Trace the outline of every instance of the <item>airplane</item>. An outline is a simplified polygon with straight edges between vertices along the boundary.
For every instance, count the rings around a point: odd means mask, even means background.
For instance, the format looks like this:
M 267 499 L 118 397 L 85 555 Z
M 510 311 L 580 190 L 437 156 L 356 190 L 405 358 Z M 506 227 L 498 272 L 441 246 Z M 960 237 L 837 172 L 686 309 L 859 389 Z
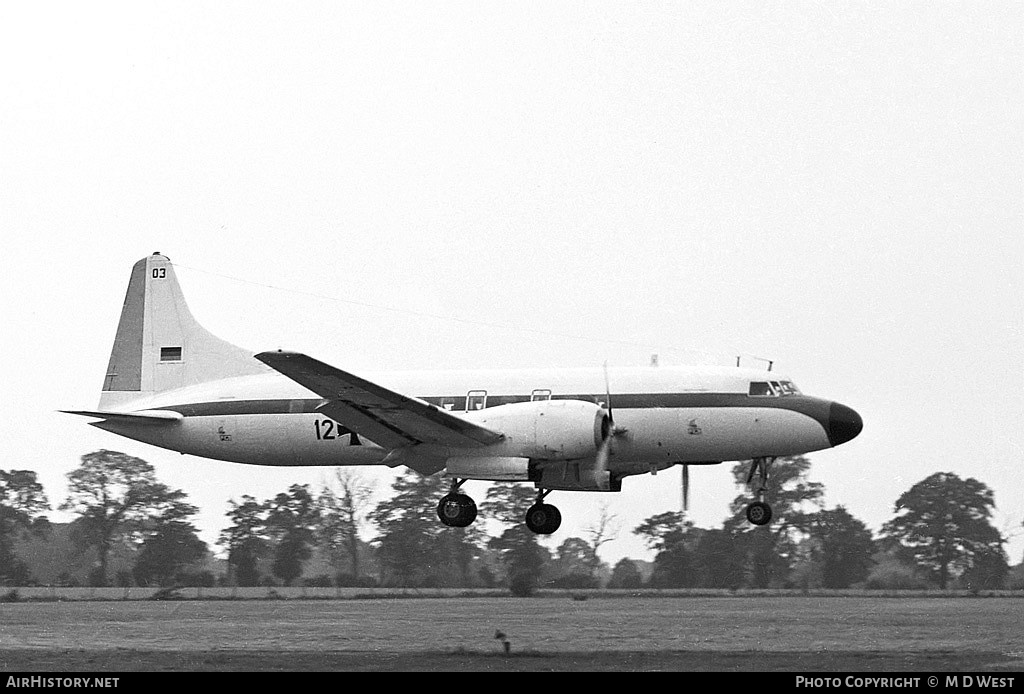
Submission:
M 276 350 L 253 353 L 208 333 L 191 315 L 168 257 L 156 252 L 133 265 L 97 409 L 60 411 L 99 419 L 89 423 L 103 430 L 163 448 L 211 459 L 266 466 L 403 465 L 423 475 L 444 474 L 451 486 L 438 503 L 437 516 L 446 527 L 467 527 L 477 516 L 476 502 L 459 488 L 468 480 L 533 482 L 538 496 L 524 517 L 528 529 L 543 536 L 555 532 L 562 521 L 559 509 L 544 500 L 553 491 L 620 492 L 623 478 L 683 465 L 683 497 L 687 499 L 689 466 L 749 460 L 748 487 L 758 475 L 757 499 L 746 507 L 747 520 L 756 526 L 770 523 L 773 509 L 764 500 L 773 460 L 838 446 L 856 437 L 864 427 L 858 412 L 840 403 L 803 394 L 783 373 L 741 367 L 658 367 L 400 372 L 355 375 L 298 352 Z

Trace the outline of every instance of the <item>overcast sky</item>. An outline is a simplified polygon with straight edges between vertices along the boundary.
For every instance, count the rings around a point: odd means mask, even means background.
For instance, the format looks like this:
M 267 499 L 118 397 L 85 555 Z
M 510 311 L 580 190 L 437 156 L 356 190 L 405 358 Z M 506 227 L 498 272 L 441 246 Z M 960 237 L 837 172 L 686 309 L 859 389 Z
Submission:
M 1022 562 L 1024 430 L 1024 3 L 665 2 L 246 3 L 7 3 L 0 7 L 0 202 L 4 387 L 0 467 L 37 470 L 54 507 L 66 497 L 66 476 L 87 452 L 107 447 L 149 460 L 162 481 L 187 492 L 209 543 L 226 524 L 227 499 L 249 494 L 265 500 L 296 482 L 319 484 L 331 470 L 258 468 L 179 455 L 108 434 L 56 409 L 95 407 L 132 263 L 157 250 L 171 257 L 196 318 L 217 335 L 255 350 L 295 348 L 350 371 L 478 367 L 642 365 L 656 352 L 663 364 L 734 363 L 737 354 L 769 357 L 808 394 L 839 400 L 860 412 L 866 428 L 854 442 L 809 456 L 829 507 L 840 504 L 877 531 L 903 491 L 938 470 L 976 478 L 995 490 L 995 526 L 1010 536 L 1010 563 Z M 679 469 L 626 480 L 620 495 L 553 493 L 564 526 L 546 542 L 552 548 L 594 522 L 603 502 L 623 527 L 602 558 L 651 558 L 630 531 L 649 515 L 679 508 Z M 705 527 L 720 525 L 736 490 L 728 464 L 692 472 L 692 519 Z M 470 481 L 464 488 L 481 501 L 487 483 Z M 373 472 L 384 495 L 394 472 Z

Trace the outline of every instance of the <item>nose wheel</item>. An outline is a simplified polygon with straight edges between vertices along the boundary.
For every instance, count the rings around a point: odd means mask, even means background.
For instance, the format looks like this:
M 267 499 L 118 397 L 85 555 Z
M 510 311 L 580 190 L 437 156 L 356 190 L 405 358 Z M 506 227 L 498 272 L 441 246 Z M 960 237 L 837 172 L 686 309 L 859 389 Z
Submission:
M 772 517 L 772 510 L 769 504 L 762 502 L 754 502 L 749 504 L 746 510 L 746 516 L 749 522 L 755 525 L 765 525 L 769 523 Z
M 527 510 L 525 520 L 528 529 L 535 533 L 547 535 L 554 533 L 561 524 L 561 514 L 557 507 L 542 502 L 550 491 L 539 490 L 536 503 Z
M 755 476 L 759 478 L 758 488 L 756 492 L 757 500 L 748 505 L 746 511 L 747 520 L 754 525 L 766 525 L 772 520 L 772 510 L 770 505 L 764 501 L 764 496 L 767 491 L 770 467 L 775 462 L 775 457 L 761 457 L 752 459 L 750 470 L 747 477 L 747 485 L 750 486 Z

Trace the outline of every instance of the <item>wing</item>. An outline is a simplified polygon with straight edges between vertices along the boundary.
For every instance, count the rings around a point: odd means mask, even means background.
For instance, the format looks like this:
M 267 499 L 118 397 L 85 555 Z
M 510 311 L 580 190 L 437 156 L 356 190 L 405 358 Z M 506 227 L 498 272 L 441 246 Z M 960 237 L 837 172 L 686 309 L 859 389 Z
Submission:
M 386 449 L 401 449 L 423 444 L 434 444 L 453 447 L 475 448 L 495 443 L 504 437 L 501 433 L 475 424 L 420 399 L 403 395 L 299 353 L 280 351 L 257 353 L 256 358 L 327 400 L 317 410 Z M 404 464 L 403 456 L 398 455 L 393 459 Z

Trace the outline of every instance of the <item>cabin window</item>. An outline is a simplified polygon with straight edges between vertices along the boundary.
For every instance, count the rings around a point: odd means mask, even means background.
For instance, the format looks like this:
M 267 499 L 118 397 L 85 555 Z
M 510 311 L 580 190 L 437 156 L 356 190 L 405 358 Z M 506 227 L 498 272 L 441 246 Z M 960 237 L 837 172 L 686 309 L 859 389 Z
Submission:
M 769 396 L 773 395 L 768 382 L 750 382 L 749 395 L 751 396 Z
M 468 392 L 466 402 L 466 411 L 482 410 L 486 407 L 487 391 L 485 390 L 473 390 Z
M 162 347 L 161 349 L 160 362 L 177 361 L 182 361 L 182 347 Z
M 549 389 L 534 389 L 531 394 L 531 401 L 538 401 L 549 400 L 551 399 L 552 391 Z

